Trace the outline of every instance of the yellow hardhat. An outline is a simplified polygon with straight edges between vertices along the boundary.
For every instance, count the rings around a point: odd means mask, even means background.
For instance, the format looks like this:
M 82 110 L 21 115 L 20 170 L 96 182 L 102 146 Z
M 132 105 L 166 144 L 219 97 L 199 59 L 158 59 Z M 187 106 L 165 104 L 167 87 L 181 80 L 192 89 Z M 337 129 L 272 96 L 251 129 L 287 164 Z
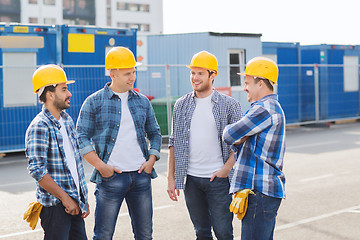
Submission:
M 105 62 L 106 70 L 113 69 L 123 69 L 135 67 L 140 65 L 143 63 L 136 62 L 134 55 L 128 48 L 122 47 L 113 47 L 107 54 L 105 60 Z
M 192 59 L 190 65 L 187 65 L 188 68 L 197 67 L 204 68 L 210 70 L 215 71 L 215 76 L 219 75 L 218 74 L 218 67 L 217 58 L 212 54 L 206 51 L 202 51 L 200 52 L 195 54 Z
M 279 71 L 276 63 L 272 60 L 268 58 L 264 57 L 255 57 L 248 62 L 246 66 L 245 73 L 237 73 L 240 75 L 248 75 L 267 79 L 273 83 L 273 84 L 277 84 L 277 82 Z
M 38 92 L 40 88 L 48 86 L 57 84 L 62 83 L 70 84 L 76 82 L 72 80 L 68 81 L 65 73 L 63 69 L 60 67 L 56 65 L 52 64 L 47 64 L 49 65 L 44 65 L 40 67 L 35 71 L 33 75 L 32 80 L 34 91 L 34 93 L 38 93 Z

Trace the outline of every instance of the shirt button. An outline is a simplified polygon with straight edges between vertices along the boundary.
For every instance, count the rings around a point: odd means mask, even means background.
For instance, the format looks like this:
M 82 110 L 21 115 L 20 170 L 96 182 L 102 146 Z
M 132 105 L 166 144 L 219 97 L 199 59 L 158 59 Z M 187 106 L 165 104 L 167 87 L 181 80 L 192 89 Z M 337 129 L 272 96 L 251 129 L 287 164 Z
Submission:
M 120 114 L 120 110 L 118 113 Z
M 120 99 L 117 100 L 120 101 Z
M 110 154 L 110 152 L 107 153 Z
M 119 124 L 116 126 L 119 127 Z
M 116 139 L 113 138 L 112 140 L 114 141 Z

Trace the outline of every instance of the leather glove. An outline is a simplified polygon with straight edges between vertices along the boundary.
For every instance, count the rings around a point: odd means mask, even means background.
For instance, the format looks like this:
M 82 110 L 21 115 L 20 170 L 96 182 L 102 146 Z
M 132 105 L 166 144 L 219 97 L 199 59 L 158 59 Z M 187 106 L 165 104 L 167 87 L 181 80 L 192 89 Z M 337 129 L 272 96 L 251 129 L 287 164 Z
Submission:
M 30 228 L 31 226 L 32 230 L 34 230 L 37 224 L 39 216 L 41 212 L 43 205 L 42 205 L 38 202 L 34 202 L 30 203 L 28 208 L 24 214 L 23 219 L 24 220 L 26 220 L 29 224 Z
M 234 195 L 234 197 L 229 208 L 231 213 L 232 212 L 235 214 L 237 214 L 237 217 L 240 221 L 244 217 L 247 209 L 248 201 L 248 195 L 250 194 L 254 194 L 254 192 L 249 189 L 244 189 L 239 191 Z

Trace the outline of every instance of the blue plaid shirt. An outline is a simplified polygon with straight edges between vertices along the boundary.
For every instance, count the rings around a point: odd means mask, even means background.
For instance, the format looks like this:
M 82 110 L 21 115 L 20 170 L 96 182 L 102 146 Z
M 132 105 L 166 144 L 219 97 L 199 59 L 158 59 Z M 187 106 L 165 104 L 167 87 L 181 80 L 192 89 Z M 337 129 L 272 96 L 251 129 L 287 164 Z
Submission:
M 184 189 L 186 175 L 189 163 L 190 148 L 189 143 L 191 121 L 196 105 L 194 92 L 190 92 L 177 100 L 174 106 L 172 125 L 172 131 L 169 140 L 169 147 L 174 146 L 175 164 L 175 171 L 176 189 Z M 214 92 L 211 99 L 213 106 L 212 112 L 215 120 L 218 132 L 219 142 L 221 146 L 223 160 L 224 164 L 229 158 L 231 151 L 230 146 L 223 141 L 221 137 L 224 129 L 226 125 L 236 122 L 242 117 L 242 113 L 240 103 L 234 99 L 218 92 L 214 88 Z M 232 171 L 229 174 L 229 179 L 231 179 Z
M 231 144 L 245 136 L 250 136 L 240 147 L 234 147 L 238 149 L 238 156 L 235 165 L 235 170 L 230 189 L 230 193 L 234 193 L 244 188 L 254 189 L 268 196 L 279 198 L 285 198 L 285 177 L 282 171 L 283 167 L 283 161 L 285 149 L 285 115 L 277 99 L 277 95 L 271 94 L 253 103 L 248 111 L 243 118 L 239 121 L 226 127 L 223 134 L 224 141 Z
M 79 177 L 81 195 L 79 195 L 76 185 L 73 179 L 66 160 L 63 145 L 63 139 L 60 130 L 61 126 L 58 120 L 43 106 L 42 110 L 33 120 L 30 124 L 26 132 L 25 141 L 25 152 L 28 159 L 28 169 L 30 174 L 37 182 L 36 196 L 38 201 L 44 206 L 47 207 L 53 206 L 60 202 L 60 200 L 42 188 L 38 183 L 46 174 L 49 174 L 54 181 L 71 197 L 77 201 L 82 212 L 87 212 L 88 192 L 85 179 L 84 169 L 82 163 L 77 140 L 77 136 L 73 121 L 69 115 L 64 111 L 61 113 L 69 138 L 74 150 L 74 154 L 77 165 L 77 169 Z
M 121 99 L 109 87 L 109 83 L 107 83 L 104 88 L 90 95 L 84 102 L 80 111 L 77 123 L 77 129 L 79 136 L 80 153 L 83 156 L 94 150 L 103 162 L 107 163 L 114 147 L 120 126 L 121 118 Z M 155 155 L 158 160 L 160 158 L 161 140 L 160 128 L 156 120 L 154 112 L 149 100 L 143 95 L 133 90 L 129 90 L 128 103 L 129 110 L 133 119 L 139 144 L 145 159 L 149 159 L 149 155 Z M 95 168 L 90 180 L 99 184 L 102 180 L 102 176 Z M 151 175 L 154 179 L 157 176 L 154 168 Z M 150 145 L 150 150 L 145 139 L 149 139 Z

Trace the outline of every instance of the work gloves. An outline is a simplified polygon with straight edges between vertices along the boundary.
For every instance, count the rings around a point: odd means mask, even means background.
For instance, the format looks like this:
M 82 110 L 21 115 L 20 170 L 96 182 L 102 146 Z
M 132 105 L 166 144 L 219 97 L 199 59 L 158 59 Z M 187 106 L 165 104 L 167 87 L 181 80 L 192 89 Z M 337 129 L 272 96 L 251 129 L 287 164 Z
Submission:
M 38 202 L 33 202 L 31 203 L 30 203 L 28 208 L 24 214 L 23 219 L 24 220 L 26 220 L 29 224 L 30 222 L 29 226 L 34 230 L 37 224 L 39 216 L 41 212 L 43 205 L 42 205 Z
M 245 189 L 238 191 L 234 196 L 234 197 L 229 207 L 230 211 L 237 215 L 238 220 L 242 220 L 245 215 L 247 210 L 248 200 L 248 195 L 250 194 L 254 194 L 254 192 L 249 189 Z

